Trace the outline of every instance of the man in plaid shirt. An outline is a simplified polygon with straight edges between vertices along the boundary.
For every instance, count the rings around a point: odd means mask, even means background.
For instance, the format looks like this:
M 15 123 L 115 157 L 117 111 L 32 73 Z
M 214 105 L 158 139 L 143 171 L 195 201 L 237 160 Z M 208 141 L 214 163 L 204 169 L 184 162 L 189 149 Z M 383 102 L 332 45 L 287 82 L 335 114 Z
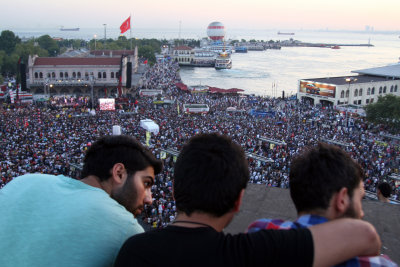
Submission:
M 354 161 L 351 157 L 338 147 L 331 145 L 321 143 L 317 146 L 309 149 L 304 152 L 293 160 L 291 164 L 289 178 L 291 196 L 299 216 L 295 222 L 289 221 L 265 219 L 261 219 L 254 222 L 248 227 L 248 232 L 255 232 L 262 229 L 280 229 L 301 228 L 323 223 L 334 219 L 346 217 L 361 219 L 364 215 L 362 208 L 362 200 L 365 194 L 363 182 L 364 173 L 359 164 Z M 337 266 L 359 267 L 399 266 L 384 255 L 371 257 L 356 257 Z

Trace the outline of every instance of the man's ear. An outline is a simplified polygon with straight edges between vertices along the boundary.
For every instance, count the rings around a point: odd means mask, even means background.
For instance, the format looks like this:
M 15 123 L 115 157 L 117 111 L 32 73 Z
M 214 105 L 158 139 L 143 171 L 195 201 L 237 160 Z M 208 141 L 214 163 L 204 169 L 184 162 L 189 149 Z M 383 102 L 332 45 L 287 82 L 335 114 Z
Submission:
M 340 189 L 341 190 L 337 193 L 336 193 L 334 201 L 334 206 L 335 210 L 338 214 L 338 216 L 340 216 L 344 214 L 348 208 L 350 204 L 350 198 L 348 194 L 348 189 L 344 187 Z
M 124 164 L 120 163 L 115 163 L 113 167 L 111 172 L 112 177 L 112 181 L 118 184 L 120 184 L 124 182 L 124 175 L 126 172 L 126 170 Z
M 245 189 L 242 189 L 240 192 L 238 199 L 235 201 L 233 210 L 234 212 L 238 212 L 240 209 L 240 208 L 242 201 L 244 195 Z

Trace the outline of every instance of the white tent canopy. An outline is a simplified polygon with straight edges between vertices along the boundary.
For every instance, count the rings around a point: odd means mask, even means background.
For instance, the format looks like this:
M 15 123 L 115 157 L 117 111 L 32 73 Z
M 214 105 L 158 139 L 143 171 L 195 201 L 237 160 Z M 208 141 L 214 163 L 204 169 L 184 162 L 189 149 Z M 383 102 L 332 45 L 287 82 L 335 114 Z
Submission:
M 155 135 L 157 135 L 159 131 L 159 125 L 158 125 L 153 121 L 149 119 L 143 119 L 145 120 L 140 120 L 140 127 L 141 127 L 147 131 L 148 131 L 154 134 Z

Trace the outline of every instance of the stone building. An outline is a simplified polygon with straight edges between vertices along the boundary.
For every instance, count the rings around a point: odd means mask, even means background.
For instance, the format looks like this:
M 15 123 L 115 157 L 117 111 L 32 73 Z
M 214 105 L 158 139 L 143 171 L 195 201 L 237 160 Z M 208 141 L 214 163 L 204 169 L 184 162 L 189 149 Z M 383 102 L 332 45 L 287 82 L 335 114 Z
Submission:
M 177 61 L 179 65 L 186 65 L 190 66 L 194 57 L 194 49 L 188 46 L 178 46 L 174 48 L 173 47 L 172 56 L 173 59 L 176 63 Z
M 392 94 L 400 96 L 400 64 L 396 64 L 382 67 L 359 70 L 352 71 L 353 73 L 357 73 L 359 75 L 308 79 L 303 79 L 299 81 L 298 94 L 298 99 L 305 99 L 315 104 L 323 104 L 336 106 L 341 105 L 351 105 L 364 106 L 377 101 L 379 96 L 384 96 L 388 94 Z
M 27 83 L 28 91 L 34 94 L 57 95 L 73 95 L 77 96 L 90 94 L 93 86 L 93 93 L 95 97 L 100 97 L 111 94 L 116 95 L 119 82 L 119 72 L 121 72 L 122 94 L 130 93 L 133 89 L 126 87 L 128 62 L 132 64 L 132 71 L 131 75 L 135 73 L 138 67 L 137 48 L 134 51 L 130 50 L 127 51 L 123 50 L 112 51 L 108 50 L 100 50 L 92 51 L 87 55 L 82 55 L 75 57 L 47 57 L 29 56 L 28 65 L 28 78 Z

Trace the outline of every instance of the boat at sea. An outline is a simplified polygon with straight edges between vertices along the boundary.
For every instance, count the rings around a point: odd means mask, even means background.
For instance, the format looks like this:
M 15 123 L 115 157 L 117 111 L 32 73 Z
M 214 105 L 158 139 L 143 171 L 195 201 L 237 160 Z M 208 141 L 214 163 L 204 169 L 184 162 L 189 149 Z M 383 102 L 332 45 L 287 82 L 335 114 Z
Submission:
M 291 32 L 281 32 L 279 30 L 277 34 L 280 35 L 295 35 L 295 33 Z
M 215 66 L 215 62 L 216 54 L 215 52 L 202 49 L 194 49 L 193 51 L 194 57 L 192 58 L 190 63 L 189 66 L 198 67 L 213 67 Z
M 230 54 L 226 52 L 221 52 L 217 57 L 215 61 L 215 69 L 231 69 L 232 67 L 232 60 Z
M 235 50 L 236 53 L 247 53 L 248 51 L 247 47 L 245 46 L 235 46 L 234 50 Z
M 64 28 L 62 25 L 60 28 L 60 31 L 78 31 L 81 29 L 79 28 Z
M 233 50 L 234 50 L 232 46 L 223 44 L 212 44 L 214 45 L 204 46 L 200 48 L 207 51 L 211 51 L 217 54 L 224 52 L 231 54 Z

